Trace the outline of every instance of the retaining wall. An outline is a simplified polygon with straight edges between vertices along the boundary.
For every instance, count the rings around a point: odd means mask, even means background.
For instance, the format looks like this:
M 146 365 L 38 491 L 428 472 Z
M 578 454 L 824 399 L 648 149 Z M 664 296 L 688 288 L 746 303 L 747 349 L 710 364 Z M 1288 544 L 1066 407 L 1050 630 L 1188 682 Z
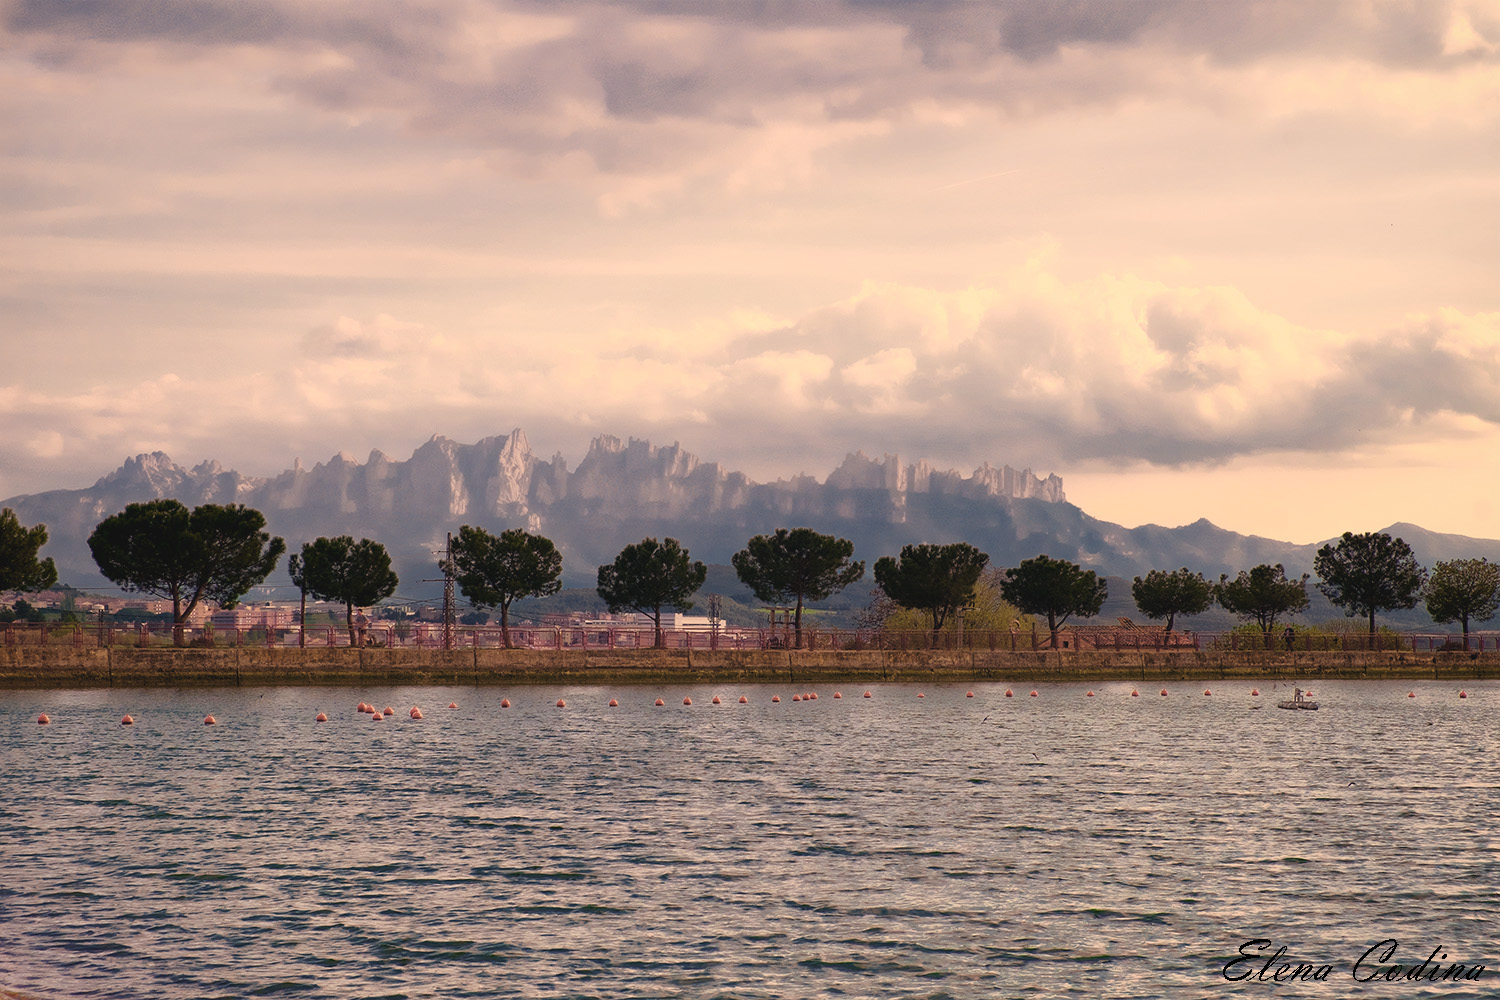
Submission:
M 61 648 L 0 646 L 0 688 L 189 687 L 295 685 L 418 685 L 740 683 L 849 683 L 966 681 L 1027 682 L 1247 680 L 1267 678 L 1500 679 L 1500 653 L 1121 651 L 790 651 L 458 649 L 454 650 L 226 647 L 213 649 Z

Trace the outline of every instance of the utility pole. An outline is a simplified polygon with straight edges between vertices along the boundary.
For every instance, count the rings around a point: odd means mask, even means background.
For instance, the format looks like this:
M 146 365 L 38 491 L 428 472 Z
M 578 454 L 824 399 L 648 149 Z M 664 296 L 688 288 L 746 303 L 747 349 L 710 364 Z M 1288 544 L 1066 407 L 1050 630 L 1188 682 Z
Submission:
M 443 642 L 444 651 L 452 649 L 455 620 L 452 540 L 452 534 L 448 531 L 445 557 L 443 562 L 444 576 Z

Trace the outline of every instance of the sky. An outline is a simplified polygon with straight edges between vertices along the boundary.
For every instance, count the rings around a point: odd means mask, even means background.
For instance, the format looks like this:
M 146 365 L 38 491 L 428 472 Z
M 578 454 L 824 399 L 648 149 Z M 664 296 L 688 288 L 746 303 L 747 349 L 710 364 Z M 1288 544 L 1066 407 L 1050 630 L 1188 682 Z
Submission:
M 402 459 L 435 433 L 466 443 L 522 427 L 536 451 L 578 462 L 598 433 L 672 443 L 760 480 L 828 472 L 856 449 L 970 471 L 984 461 L 1062 475 L 1069 500 L 1106 521 L 1174 526 L 1204 517 L 1227 529 L 1302 543 L 1408 520 L 1435 531 L 1500 536 L 1500 0 L 1370 0 L 962 2 L 958 0 L 615 0 L 0 0 L 0 497 L 89 485 L 135 453 L 163 450 L 184 466 L 213 458 L 250 476 L 377 449 Z

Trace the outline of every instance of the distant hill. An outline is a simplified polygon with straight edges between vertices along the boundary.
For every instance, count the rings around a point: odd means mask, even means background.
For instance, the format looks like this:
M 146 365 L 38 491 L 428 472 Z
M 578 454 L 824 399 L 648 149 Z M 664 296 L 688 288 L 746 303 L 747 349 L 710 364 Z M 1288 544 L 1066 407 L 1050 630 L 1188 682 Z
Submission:
M 209 460 L 187 469 L 160 453 L 137 455 L 87 488 L 12 497 L 0 504 L 15 509 L 23 524 L 46 523 L 51 538 L 44 552 L 56 560 L 62 580 L 80 587 L 105 586 L 85 543 L 96 523 L 132 502 L 172 496 L 188 504 L 241 502 L 257 508 L 293 550 L 319 535 L 347 534 L 379 540 L 391 550 L 406 596 L 432 596 L 438 589 L 436 563 L 447 533 L 466 523 L 496 531 L 515 526 L 548 535 L 563 553 L 566 584 L 591 589 L 598 564 L 610 562 L 622 546 L 648 536 L 676 536 L 696 558 L 723 567 L 751 535 L 802 525 L 851 539 L 867 565 L 911 542 L 969 541 L 990 554 L 993 565 L 1008 566 L 1041 553 L 1070 560 L 1125 582 L 1115 597 L 1128 599 L 1129 579 L 1153 569 L 1186 566 L 1211 578 L 1263 563 L 1282 563 L 1290 573 L 1310 572 L 1317 544 L 1300 545 L 1226 531 L 1203 519 L 1181 527 L 1151 525 L 1129 528 L 1094 518 L 1067 501 L 1060 477 L 986 464 L 967 475 L 890 455 L 875 458 L 853 453 L 821 482 L 807 475 L 763 484 L 672 446 L 600 436 L 573 471 L 561 454 L 545 460 L 532 453 L 522 430 L 467 445 L 435 436 L 403 461 L 373 451 L 363 464 L 342 453 L 309 469 L 299 463 L 272 478 L 248 477 Z M 1401 523 L 1386 529 L 1406 539 L 1423 562 L 1470 556 L 1500 561 L 1500 541 L 1434 533 Z M 283 564 L 271 583 L 287 582 Z

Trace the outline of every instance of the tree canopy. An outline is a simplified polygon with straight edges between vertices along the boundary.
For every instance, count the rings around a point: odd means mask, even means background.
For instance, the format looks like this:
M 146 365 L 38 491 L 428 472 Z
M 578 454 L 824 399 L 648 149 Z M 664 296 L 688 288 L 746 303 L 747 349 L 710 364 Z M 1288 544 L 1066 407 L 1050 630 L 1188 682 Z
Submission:
M 1413 608 L 1421 597 L 1427 574 L 1405 541 L 1387 534 L 1345 532 L 1336 544 L 1321 547 L 1314 558 L 1314 570 L 1320 581 L 1316 586 L 1332 603 L 1343 608 L 1347 617 L 1367 616 L 1369 633 L 1375 633 L 1375 614 L 1381 610 Z
M 690 562 L 688 551 L 675 539 L 668 537 L 659 542 L 649 536 L 641 542 L 625 546 L 611 565 L 599 566 L 596 591 L 612 612 L 630 610 L 652 616 L 655 629 L 655 644 L 659 649 L 664 645 L 661 624 L 661 608 L 672 607 L 682 612 L 693 608 L 690 598 L 706 581 L 707 569 L 703 561 Z
M 496 536 L 482 528 L 463 525 L 451 545 L 452 559 L 439 564 L 442 570 L 453 574 L 464 597 L 479 609 L 499 607 L 504 647 L 512 648 L 508 627 L 508 609 L 516 598 L 548 596 L 559 592 L 562 557 L 551 540 L 519 529 L 509 529 Z
M 1023 612 L 1046 617 L 1052 645 L 1056 646 L 1058 630 L 1070 616 L 1091 617 L 1098 614 L 1108 593 L 1108 583 L 1091 570 L 1085 570 L 1068 560 L 1054 559 L 1042 554 L 1009 570 L 1001 584 L 1002 596 Z
M 1152 570 L 1144 577 L 1135 577 L 1132 586 L 1132 596 L 1138 609 L 1151 619 L 1166 619 L 1165 632 L 1171 632 L 1177 615 L 1196 615 L 1207 611 L 1214 602 L 1214 585 L 1199 573 L 1194 573 L 1185 567 L 1175 571 Z
M 821 601 L 864 577 L 864 562 L 851 562 L 854 547 L 851 541 L 817 533 L 807 528 L 781 529 L 771 535 L 758 535 L 751 538 L 744 549 L 733 555 L 731 561 L 740 580 L 762 601 L 779 605 L 795 600 L 795 643 L 800 649 L 802 638 L 802 614 L 804 601 Z
M 322 537 L 304 544 L 296 568 L 300 573 L 301 586 L 317 600 L 344 603 L 346 610 L 346 624 L 351 645 L 358 644 L 353 610 L 357 607 L 371 607 L 394 593 L 399 581 L 391 566 L 391 559 L 383 544 L 367 539 L 354 540 L 350 535 Z M 300 574 L 294 573 L 294 583 Z
M 202 600 L 210 601 L 222 608 L 232 608 L 245 593 L 268 577 L 285 549 L 284 540 L 264 532 L 265 520 L 261 512 L 243 505 L 203 504 L 190 511 L 176 499 L 162 499 L 132 504 L 98 524 L 87 542 L 101 574 L 126 590 L 172 599 L 174 623 L 182 624 Z
M 1282 565 L 1261 564 L 1248 571 L 1241 571 L 1233 581 L 1223 574 L 1215 589 L 1215 596 L 1222 607 L 1246 621 L 1254 621 L 1268 639 L 1280 615 L 1304 612 L 1310 604 L 1306 590 L 1307 573 L 1297 580 L 1287 579 Z
M 39 524 L 31 528 L 24 528 L 12 508 L 4 508 L 0 513 L 0 591 L 36 592 L 48 589 L 56 583 L 57 574 L 54 562 L 51 558 L 39 560 L 38 553 L 49 537 L 45 525 Z
M 1494 564 L 1485 559 L 1471 558 L 1437 562 L 1424 590 L 1426 609 L 1434 621 L 1440 623 L 1461 622 L 1467 649 L 1470 620 L 1489 621 L 1500 609 L 1500 564 Z
M 934 644 L 947 618 L 972 600 L 976 585 L 989 560 L 989 556 L 968 543 L 959 542 L 947 544 L 927 543 L 903 546 L 898 559 L 887 556 L 876 560 L 873 576 L 881 589 L 900 606 L 929 613 Z

